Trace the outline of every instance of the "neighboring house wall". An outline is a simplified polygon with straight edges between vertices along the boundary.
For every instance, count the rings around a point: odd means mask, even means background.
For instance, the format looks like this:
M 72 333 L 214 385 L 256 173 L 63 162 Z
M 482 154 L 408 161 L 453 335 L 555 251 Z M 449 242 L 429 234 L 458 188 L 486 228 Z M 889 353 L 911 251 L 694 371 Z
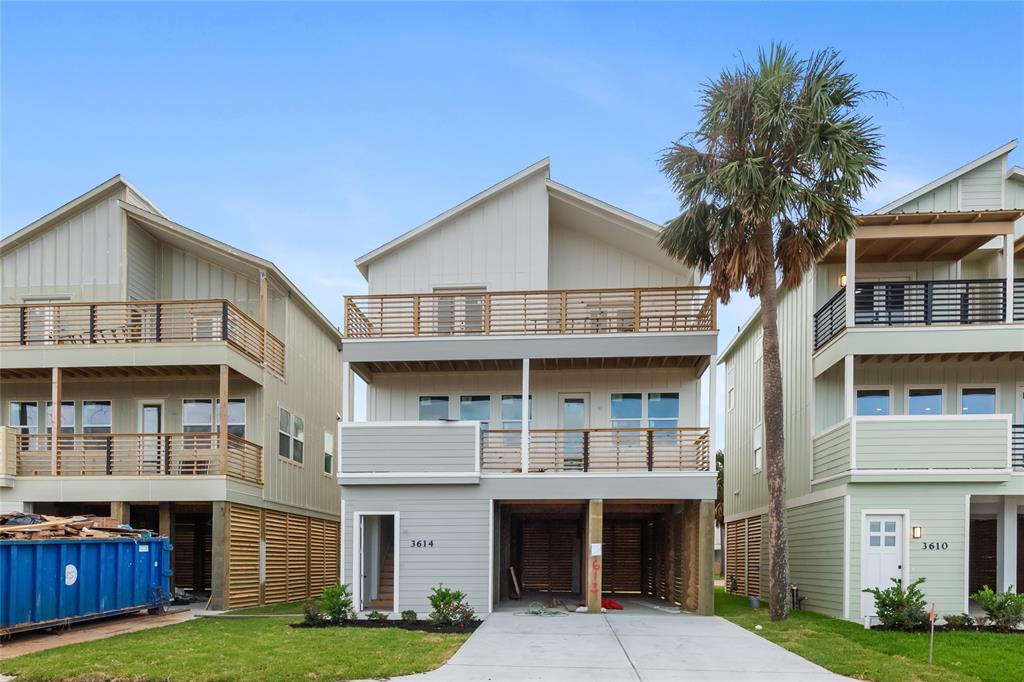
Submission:
M 123 299 L 122 263 L 125 246 L 123 214 L 116 204 L 122 193 L 116 191 L 94 201 L 76 214 L 36 234 L 0 257 L 0 281 L 2 288 L 1 304 L 19 304 L 27 298 L 45 298 L 49 296 L 68 296 L 74 301 L 106 301 Z
M 790 508 L 787 512 L 787 533 L 789 542 L 790 582 L 800 590 L 800 596 L 805 598 L 804 608 L 838 617 L 843 616 L 843 600 L 844 524 L 845 520 L 844 497 L 840 496 L 820 502 Z M 767 593 L 767 581 L 762 590 Z
M 550 234 L 550 260 L 548 282 L 550 289 L 622 288 L 686 286 L 692 285 L 692 274 L 680 266 L 670 267 L 654 263 L 637 255 L 567 226 L 552 224 Z

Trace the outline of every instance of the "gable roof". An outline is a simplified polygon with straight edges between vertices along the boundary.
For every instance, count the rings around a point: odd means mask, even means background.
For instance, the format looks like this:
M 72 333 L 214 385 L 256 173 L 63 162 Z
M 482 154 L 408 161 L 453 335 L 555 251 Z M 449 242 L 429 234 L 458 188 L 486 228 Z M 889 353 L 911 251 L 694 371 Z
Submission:
M 875 211 L 872 213 L 887 213 L 942 186 L 991 161 L 1014 150 L 1018 144 L 1018 140 L 1014 139 L 959 168 L 903 196 Z
M 486 189 L 424 223 L 408 231 L 354 260 L 356 265 L 365 278 L 368 274 L 368 265 L 383 256 L 394 251 L 406 243 L 435 228 L 450 219 L 463 213 L 493 196 L 541 172 L 549 174 L 550 159 L 546 157 L 530 166 Z
M 1006 178 L 1019 181 L 1024 182 L 1024 167 L 1015 166 L 1007 170 Z

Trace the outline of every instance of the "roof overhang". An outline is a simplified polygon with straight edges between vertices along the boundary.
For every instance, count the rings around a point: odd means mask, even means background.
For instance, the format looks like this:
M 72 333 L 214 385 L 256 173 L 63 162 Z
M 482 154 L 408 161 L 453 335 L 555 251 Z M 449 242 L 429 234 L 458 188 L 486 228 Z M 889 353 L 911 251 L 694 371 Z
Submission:
M 856 243 L 856 261 L 864 263 L 950 261 L 960 260 L 995 237 L 1014 234 L 1014 222 L 1024 215 L 1024 210 L 995 210 L 997 211 L 872 214 L 857 217 L 858 227 L 854 236 Z M 827 264 L 844 263 L 846 256 L 846 242 L 839 242 L 819 262 Z
M 1024 235 L 1023 235 L 1017 239 L 1015 243 L 1014 252 L 1016 258 L 1024 258 Z

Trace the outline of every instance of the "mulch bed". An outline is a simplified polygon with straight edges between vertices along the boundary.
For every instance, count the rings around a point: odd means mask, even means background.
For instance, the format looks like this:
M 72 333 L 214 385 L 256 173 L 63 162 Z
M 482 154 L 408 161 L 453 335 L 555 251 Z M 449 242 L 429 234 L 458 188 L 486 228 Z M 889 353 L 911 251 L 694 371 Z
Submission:
M 1000 628 L 980 626 L 976 625 L 953 628 L 946 625 L 935 625 L 935 632 L 983 632 L 996 634 L 1017 635 L 1024 635 L 1024 630 L 1015 629 L 1011 630 Z M 930 627 L 926 625 L 909 630 L 905 629 L 880 625 L 873 625 L 870 630 L 900 632 L 923 633 L 930 633 Z
M 395 628 L 407 630 L 446 634 L 474 632 L 483 622 L 476 620 L 464 626 L 452 625 L 436 625 L 429 621 L 421 621 L 409 622 L 401 620 L 350 620 L 337 623 L 328 622 L 318 623 L 311 623 L 301 622 L 289 624 L 294 628 L 321 628 L 344 627 L 367 628 Z

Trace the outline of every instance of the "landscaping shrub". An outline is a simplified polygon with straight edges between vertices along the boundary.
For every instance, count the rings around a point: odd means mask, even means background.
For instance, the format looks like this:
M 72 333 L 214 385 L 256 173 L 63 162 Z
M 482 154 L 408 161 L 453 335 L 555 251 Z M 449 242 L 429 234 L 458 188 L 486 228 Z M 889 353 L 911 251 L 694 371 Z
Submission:
M 324 589 L 319 599 L 319 607 L 322 615 L 335 622 L 343 622 L 354 618 L 352 598 L 348 584 L 336 584 Z
M 948 628 L 952 630 L 968 630 L 973 628 L 976 626 L 976 622 L 974 618 L 967 614 L 948 614 L 943 616 L 943 617 Z
M 969 596 L 980 604 L 986 613 L 984 620 L 986 625 L 1000 629 L 1009 630 L 1016 628 L 1024 621 L 1024 594 L 1019 595 L 1014 592 L 1012 585 L 1008 592 L 995 592 L 986 585 L 983 589 Z
M 463 627 L 474 620 L 474 611 L 466 602 L 466 596 L 463 592 L 447 588 L 440 584 L 432 590 L 429 600 L 432 608 L 429 618 L 436 625 L 453 625 Z
M 323 618 L 318 601 L 311 599 L 304 602 L 302 607 L 303 615 L 303 622 L 308 625 L 319 625 L 323 623 Z
M 368 619 L 374 621 L 382 621 L 387 620 L 387 615 L 376 610 L 373 610 L 367 617 Z
M 418 615 L 416 611 L 412 610 L 405 610 L 401 612 L 401 617 L 404 622 L 409 623 L 416 623 L 418 620 Z
M 928 617 L 925 610 L 926 600 L 918 586 L 926 581 L 924 577 L 912 582 L 904 588 L 898 579 L 892 579 L 893 586 L 885 589 L 871 588 L 862 591 L 874 595 L 877 616 L 883 626 L 893 629 L 904 630 L 913 630 L 922 626 L 926 623 Z

